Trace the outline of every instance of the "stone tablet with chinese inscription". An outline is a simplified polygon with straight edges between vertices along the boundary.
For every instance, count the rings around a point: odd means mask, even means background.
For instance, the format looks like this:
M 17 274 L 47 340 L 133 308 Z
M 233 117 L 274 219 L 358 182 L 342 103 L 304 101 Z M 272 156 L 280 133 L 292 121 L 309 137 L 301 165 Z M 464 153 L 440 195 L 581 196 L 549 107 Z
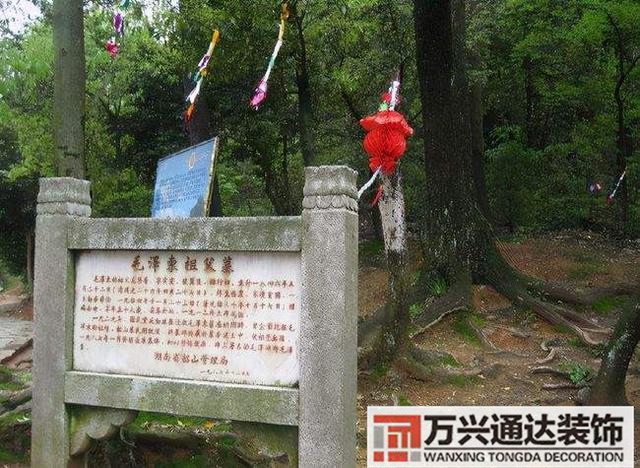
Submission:
M 77 254 L 76 273 L 73 368 L 82 371 L 266 385 L 295 385 L 298 380 L 298 337 L 300 310 L 300 255 L 294 253 L 151 251 L 87 251 Z

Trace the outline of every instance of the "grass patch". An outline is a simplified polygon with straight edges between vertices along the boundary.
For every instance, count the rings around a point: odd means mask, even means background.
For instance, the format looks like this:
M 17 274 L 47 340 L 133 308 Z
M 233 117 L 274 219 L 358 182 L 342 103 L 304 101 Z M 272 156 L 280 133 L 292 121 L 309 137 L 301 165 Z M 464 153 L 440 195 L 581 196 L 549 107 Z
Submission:
M 411 274 L 411 286 L 414 287 L 417 285 L 421 278 L 421 271 L 419 270 L 417 270 L 412 273 Z
M 11 381 L 7 382 L 0 382 L 0 390 L 3 391 L 18 391 L 24 389 L 23 385 L 19 383 Z
M 440 277 L 438 277 L 431 280 L 428 285 L 428 289 L 431 295 L 435 297 L 441 297 L 445 292 L 448 286 L 446 280 Z
M 446 378 L 446 382 L 459 388 L 463 388 L 474 385 L 478 385 L 482 380 L 477 376 L 453 375 Z
M 481 347 L 482 343 L 475 331 L 469 322 L 472 318 L 469 313 L 459 313 L 455 318 L 452 324 L 453 330 L 457 333 L 466 341 L 474 346 Z
M 584 386 L 589 384 L 595 376 L 595 371 L 589 366 L 571 361 L 563 362 L 558 365 L 559 369 L 569 374 L 569 378 L 571 381 L 573 383 L 580 386 Z
M 629 296 L 608 296 L 610 297 L 605 297 L 598 300 L 593 303 L 592 307 L 595 312 L 602 314 L 608 314 L 614 310 L 624 308 L 629 302 Z
M 1 448 L 0 449 L 0 462 L 7 463 L 19 463 L 23 461 L 23 456 L 19 454 L 14 453 L 8 450 Z
M 387 374 L 389 370 L 389 365 L 384 363 L 378 363 L 378 364 L 374 366 L 372 370 L 371 375 L 375 380 L 379 380 Z
M 19 423 L 25 423 L 31 420 L 30 414 L 30 410 L 26 410 L 17 413 L 13 413 L 7 414 L 0 416 L 0 428 L 4 428 L 8 427 L 13 426 Z
M 582 349 L 589 352 L 594 358 L 600 358 L 604 356 L 606 350 L 607 344 L 605 343 L 600 343 L 593 346 L 586 343 L 578 337 L 573 337 L 568 340 L 568 344 L 578 349 Z
M 141 411 L 131 425 L 132 430 L 144 430 L 153 425 L 166 426 L 171 426 L 185 428 L 193 428 L 206 429 L 212 431 L 223 432 L 227 432 L 231 430 L 231 424 L 224 422 L 218 422 L 210 419 L 198 417 L 179 416 L 161 413 L 156 413 Z
M 602 273 L 606 272 L 607 268 L 600 260 L 588 254 L 576 254 L 572 257 L 578 264 L 568 275 L 570 279 L 579 280 L 585 280 Z
M 22 276 L 12 274 L 4 263 L 0 259 L 0 291 L 10 290 L 19 285 L 24 283 Z
M 573 330 L 567 326 L 563 324 L 553 324 L 552 328 L 555 332 L 563 334 L 572 334 Z
M 459 368 L 463 366 L 452 356 L 453 355 L 447 354 L 442 357 L 440 361 L 441 365 L 446 367 Z
M 470 319 L 476 327 L 482 327 L 485 325 L 486 321 L 484 317 L 476 313 L 474 313 L 470 315 Z
M 579 263 L 593 263 L 597 262 L 597 258 L 592 254 L 589 252 L 577 251 L 579 252 L 574 252 L 569 255 L 570 258 Z
M 421 303 L 415 303 L 417 304 L 412 304 L 409 309 L 409 313 L 412 320 L 413 320 L 420 316 L 423 312 L 423 308 Z
M 400 406 L 413 406 L 413 404 L 407 397 L 403 395 L 399 395 L 398 400 L 399 407 Z

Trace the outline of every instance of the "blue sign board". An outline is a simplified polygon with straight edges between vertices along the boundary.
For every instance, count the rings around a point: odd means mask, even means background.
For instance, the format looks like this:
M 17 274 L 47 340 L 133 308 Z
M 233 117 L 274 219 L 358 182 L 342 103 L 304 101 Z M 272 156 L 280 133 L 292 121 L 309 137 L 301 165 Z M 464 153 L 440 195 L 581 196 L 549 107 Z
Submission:
M 214 138 L 166 157 L 158 161 L 155 187 L 152 210 L 152 218 L 160 218 L 206 217 L 210 206 L 212 183 L 218 147 L 218 139 Z

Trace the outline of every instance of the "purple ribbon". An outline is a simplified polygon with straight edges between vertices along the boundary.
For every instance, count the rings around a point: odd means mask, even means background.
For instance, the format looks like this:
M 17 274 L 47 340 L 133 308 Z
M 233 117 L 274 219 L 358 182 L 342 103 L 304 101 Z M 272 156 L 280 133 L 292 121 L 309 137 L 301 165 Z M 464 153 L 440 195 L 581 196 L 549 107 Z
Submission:
M 123 17 L 122 13 L 118 11 L 114 14 L 113 21 L 113 25 L 115 30 L 118 35 L 122 35 L 123 33 Z

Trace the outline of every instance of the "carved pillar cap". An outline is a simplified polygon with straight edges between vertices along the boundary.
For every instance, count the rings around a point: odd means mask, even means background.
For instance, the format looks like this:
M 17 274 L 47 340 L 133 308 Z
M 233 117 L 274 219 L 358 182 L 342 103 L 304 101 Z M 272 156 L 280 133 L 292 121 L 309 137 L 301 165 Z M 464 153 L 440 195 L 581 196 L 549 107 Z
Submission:
M 305 179 L 303 209 L 337 209 L 342 208 L 353 211 L 357 211 L 357 190 L 356 186 L 357 172 L 345 166 L 321 166 L 317 167 L 309 167 L 305 168 Z
M 37 214 L 57 214 L 77 216 L 91 216 L 91 208 L 90 183 L 89 181 L 66 177 L 59 177 L 55 178 L 40 178 L 40 188 L 37 200 Z

